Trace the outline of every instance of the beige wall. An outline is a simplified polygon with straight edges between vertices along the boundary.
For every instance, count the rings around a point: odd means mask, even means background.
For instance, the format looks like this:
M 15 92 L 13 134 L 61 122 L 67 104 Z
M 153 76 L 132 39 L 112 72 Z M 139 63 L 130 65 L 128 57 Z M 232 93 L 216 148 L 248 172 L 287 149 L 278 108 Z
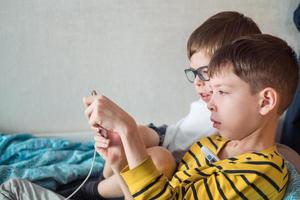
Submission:
M 0 0 L 0 132 L 56 132 L 88 130 L 88 126 L 83 114 L 82 97 L 89 94 L 92 89 L 96 89 L 116 101 L 142 123 L 154 122 L 158 124 L 165 123 L 174 123 L 188 112 L 190 102 L 196 98 L 191 84 L 186 81 L 183 70 L 188 64 L 185 51 L 186 42 L 190 32 L 211 15 L 223 10 L 234 10 L 239 11 L 253 18 L 260 26 L 263 31 L 286 39 L 296 50 L 300 50 L 300 36 L 292 21 L 292 14 L 300 0 L 230 0 L 182 1 L 160 0 L 145 1 L 99 0 Z

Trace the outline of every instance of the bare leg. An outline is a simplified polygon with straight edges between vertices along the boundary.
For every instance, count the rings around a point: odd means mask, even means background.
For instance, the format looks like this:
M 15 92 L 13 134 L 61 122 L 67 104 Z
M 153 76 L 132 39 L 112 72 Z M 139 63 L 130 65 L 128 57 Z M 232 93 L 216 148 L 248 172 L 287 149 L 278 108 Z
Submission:
M 158 170 L 162 172 L 168 179 L 171 179 L 173 176 L 173 174 L 176 169 L 176 163 L 175 159 L 170 151 L 163 147 L 157 146 L 156 147 L 148 148 L 147 151 L 149 155 L 150 155 L 154 163 Z
M 147 148 L 157 146 L 159 145 L 159 137 L 157 133 L 152 129 L 146 126 L 140 125 L 138 125 L 138 131 L 146 147 Z
M 110 166 L 106 161 L 103 169 L 103 177 L 106 179 L 112 176 L 113 174 L 113 172 Z
M 123 195 L 121 188 L 119 186 L 116 175 L 113 175 L 109 177 L 102 181 L 98 184 L 98 191 L 100 194 L 102 196 L 106 198 L 122 197 Z

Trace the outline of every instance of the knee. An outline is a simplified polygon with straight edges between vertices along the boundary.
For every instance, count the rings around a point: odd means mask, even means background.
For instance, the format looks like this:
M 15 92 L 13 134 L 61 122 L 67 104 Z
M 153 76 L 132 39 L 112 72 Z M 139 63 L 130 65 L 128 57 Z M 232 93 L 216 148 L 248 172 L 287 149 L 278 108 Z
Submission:
M 157 133 L 152 129 L 146 126 L 140 125 L 138 125 L 138 131 L 142 140 L 147 148 L 149 147 L 153 147 L 158 145 L 159 143 L 159 137 Z
M 102 176 L 106 179 L 107 178 L 111 176 L 111 174 L 110 173 L 103 170 Z
M 176 163 L 174 158 L 172 154 L 166 149 L 162 147 L 154 147 L 146 149 L 149 155 L 150 155 L 154 163 L 158 170 L 159 170 L 170 179 L 172 176 L 176 168 Z

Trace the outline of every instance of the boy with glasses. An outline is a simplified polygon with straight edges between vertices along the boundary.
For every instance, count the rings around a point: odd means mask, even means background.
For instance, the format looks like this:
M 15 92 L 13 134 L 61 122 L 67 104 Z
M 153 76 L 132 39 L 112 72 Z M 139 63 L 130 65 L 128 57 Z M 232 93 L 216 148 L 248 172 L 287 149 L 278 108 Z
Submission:
M 184 71 L 189 81 L 194 84 L 196 92 L 200 99 L 192 103 L 190 107 L 190 111 L 188 115 L 173 125 L 157 127 L 150 123 L 149 127 L 139 125 L 138 129 L 143 142 L 147 148 L 147 152 L 152 158 L 155 164 L 167 177 L 171 177 L 176 165 L 166 150 L 171 151 L 177 163 L 179 163 L 183 155 L 192 144 L 200 138 L 211 135 L 217 131 L 212 125 L 210 119 L 210 112 L 207 108 L 207 103 L 210 99 L 211 95 L 211 91 L 206 82 L 208 80 L 207 67 L 214 52 L 221 47 L 232 42 L 235 39 L 241 36 L 253 34 L 260 34 L 261 32 L 256 23 L 251 19 L 237 12 L 220 12 L 207 19 L 206 21 L 193 31 L 187 42 L 187 53 L 191 67 Z M 103 174 L 106 179 L 97 184 L 95 181 L 94 191 L 98 191 L 101 196 L 108 198 L 117 197 L 123 195 L 121 190 L 116 188 L 117 180 L 107 163 L 105 165 Z M 97 139 L 104 144 L 108 145 L 108 140 L 102 137 Z M 99 129 L 94 127 L 94 130 L 99 132 Z

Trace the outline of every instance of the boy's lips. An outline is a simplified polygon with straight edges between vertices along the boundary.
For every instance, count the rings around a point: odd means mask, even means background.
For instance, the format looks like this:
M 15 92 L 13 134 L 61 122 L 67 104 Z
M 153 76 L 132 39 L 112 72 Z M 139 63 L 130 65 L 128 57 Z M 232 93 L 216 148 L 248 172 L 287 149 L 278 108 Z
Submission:
M 210 94 L 202 93 L 198 93 L 198 94 L 204 101 L 208 102 L 210 99 L 211 95 Z
M 209 119 L 212 121 L 213 125 L 214 128 L 218 128 L 221 124 L 221 122 L 217 121 L 212 118 Z

